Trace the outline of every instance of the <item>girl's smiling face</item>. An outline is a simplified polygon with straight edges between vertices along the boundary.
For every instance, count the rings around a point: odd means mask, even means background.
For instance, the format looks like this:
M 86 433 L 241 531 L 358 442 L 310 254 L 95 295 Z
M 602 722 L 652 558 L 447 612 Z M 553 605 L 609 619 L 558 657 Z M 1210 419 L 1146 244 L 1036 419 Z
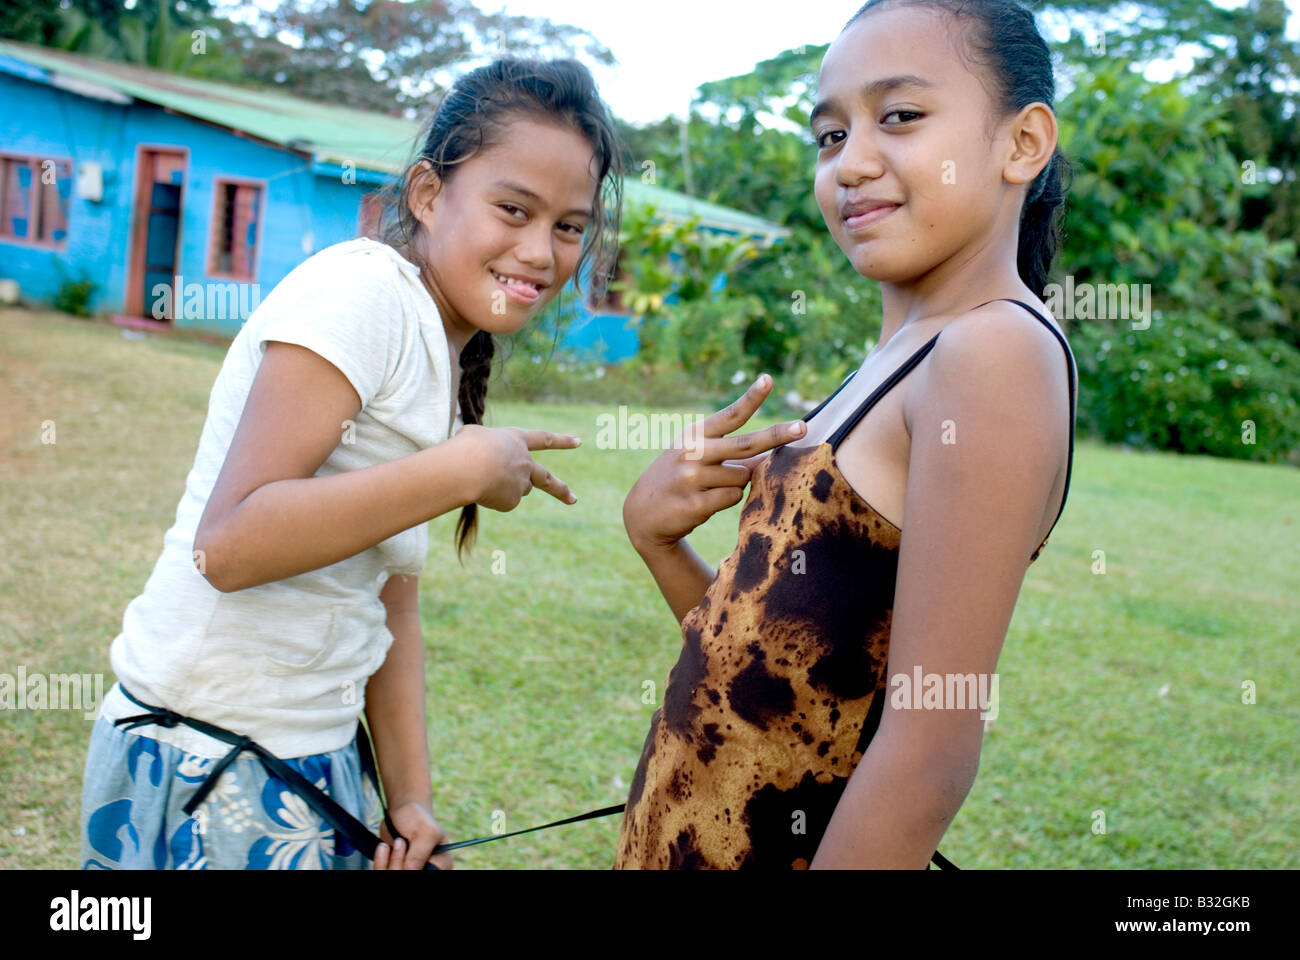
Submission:
M 427 277 L 449 333 L 463 345 L 476 331 L 507 335 L 519 331 L 556 296 L 573 276 L 597 199 L 597 170 L 594 152 L 588 141 L 574 129 L 521 116 L 511 119 L 493 143 L 457 166 L 441 185 L 435 175 L 425 175 L 411 185 L 410 208 L 421 227 L 415 240 L 418 255 L 427 266 Z
M 821 69 L 818 102 L 810 121 L 819 149 L 814 193 L 831 233 L 860 274 L 881 282 L 901 284 L 920 278 L 936 266 L 967 250 L 977 258 L 999 232 L 989 228 L 1018 224 L 1025 172 L 1013 160 L 1012 117 L 999 123 L 984 77 L 971 73 L 959 22 L 928 7 L 899 5 L 871 11 L 844 31 L 829 48 Z

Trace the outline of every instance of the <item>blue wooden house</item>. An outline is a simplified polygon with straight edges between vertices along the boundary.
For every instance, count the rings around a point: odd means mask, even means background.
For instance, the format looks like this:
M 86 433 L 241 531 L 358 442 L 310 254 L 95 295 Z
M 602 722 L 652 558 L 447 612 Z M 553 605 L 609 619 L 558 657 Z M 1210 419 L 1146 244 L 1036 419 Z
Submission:
M 15 283 L 24 302 L 47 305 L 67 281 L 89 280 L 96 285 L 88 307 L 128 325 L 191 328 L 232 338 L 265 292 L 316 250 L 369 232 L 374 223 L 376 192 L 409 162 L 419 132 L 416 122 L 283 96 L 272 89 L 244 88 L 18 43 L 0 41 L 0 279 Z M 701 228 L 773 242 L 786 234 L 781 227 L 753 216 L 629 179 L 624 184 L 626 202 L 652 203 L 663 218 L 700 217 Z M 636 352 L 636 337 L 625 316 L 578 301 L 562 345 L 614 362 Z

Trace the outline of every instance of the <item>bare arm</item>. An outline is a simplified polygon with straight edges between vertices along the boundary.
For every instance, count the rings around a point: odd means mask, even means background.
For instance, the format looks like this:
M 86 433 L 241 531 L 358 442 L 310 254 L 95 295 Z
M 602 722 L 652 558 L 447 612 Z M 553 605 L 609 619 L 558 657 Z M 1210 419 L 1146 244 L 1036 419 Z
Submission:
M 387 581 L 381 595 L 387 611 L 387 625 L 394 639 L 384 663 L 368 682 L 365 693 L 366 713 L 375 742 L 376 759 L 384 784 L 389 806 L 396 807 L 410 801 L 432 804 L 426 709 L 426 691 L 422 629 L 418 605 L 418 576 L 395 575 Z
M 402 839 L 397 841 L 390 833 L 386 822 L 381 828 L 381 844 L 375 855 L 374 869 L 422 869 L 434 848 L 447 840 L 444 832 L 433 816 L 426 710 L 424 651 L 419 605 L 419 579 L 413 575 L 395 575 L 388 580 L 380 595 L 387 612 L 387 625 L 394 638 L 382 667 L 369 679 L 365 694 L 366 713 L 375 746 L 376 760 L 385 790 L 389 814 Z M 454 869 L 451 853 L 442 853 L 432 858 L 438 869 Z
M 710 586 L 716 578 L 716 573 L 683 538 L 672 545 L 638 547 L 638 552 L 654 578 L 656 583 L 678 622 L 682 621 L 688 612 L 698 605 Z
M 362 551 L 406 529 L 476 500 L 474 460 L 458 443 L 459 437 L 398 460 L 328 477 L 313 476 L 342 440 L 344 422 L 355 418 L 361 407 L 360 398 L 342 372 L 318 355 L 299 345 L 270 341 L 224 463 L 196 531 L 195 548 L 204 575 L 219 591 L 232 592 L 325 567 Z
M 840 799 L 811 866 L 815 868 L 924 868 L 973 784 L 983 741 L 982 704 L 943 703 L 944 709 L 920 709 L 911 686 L 915 667 L 925 676 L 971 675 L 990 692 L 997 661 L 1055 480 L 1065 461 L 1069 418 L 1065 377 L 1058 351 L 1025 331 L 1024 325 L 995 316 L 973 324 L 949 328 L 919 375 L 917 406 L 908 424 L 912 437 L 903 533 L 891 630 L 886 701 L 879 728 Z M 956 426 L 956 443 L 943 443 L 943 424 L 950 419 Z M 910 707 L 902 701 L 903 684 L 911 691 Z

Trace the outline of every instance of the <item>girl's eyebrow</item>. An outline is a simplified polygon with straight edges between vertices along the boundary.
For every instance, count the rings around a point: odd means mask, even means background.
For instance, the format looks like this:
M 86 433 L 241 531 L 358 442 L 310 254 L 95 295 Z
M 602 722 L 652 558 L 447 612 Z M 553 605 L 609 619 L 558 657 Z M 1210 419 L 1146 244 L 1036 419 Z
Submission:
M 495 186 L 518 194 L 540 204 L 545 204 L 544 199 L 534 191 L 513 181 L 503 180 L 496 182 Z M 590 219 L 594 219 L 594 212 L 589 208 L 575 208 L 566 212 L 563 216 L 579 215 Z
M 933 83 L 919 76 L 909 74 L 891 76 L 873 81 L 863 86 L 861 90 L 862 95 L 865 100 L 871 100 L 900 87 L 934 88 Z M 824 100 L 817 103 L 810 114 L 809 123 L 814 123 L 819 117 L 833 108 L 831 100 Z

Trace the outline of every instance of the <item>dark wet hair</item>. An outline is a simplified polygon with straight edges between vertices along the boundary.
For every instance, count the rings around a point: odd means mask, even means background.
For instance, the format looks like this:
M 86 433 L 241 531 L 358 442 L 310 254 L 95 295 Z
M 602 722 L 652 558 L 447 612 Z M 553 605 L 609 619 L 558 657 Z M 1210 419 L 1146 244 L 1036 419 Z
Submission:
M 421 135 L 422 145 L 402 176 L 381 191 L 382 207 L 376 236 L 425 269 L 415 256 L 413 240 L 422 227 L 410 211 L 409 195 L 412 184 L 425 174 L 420 165 L 426 162 L 444 183 L 461 163 L 501 142 L 509 122 L 519 119 L 545 120 L 576 130 L 590 143 L 598 166 L 597 193 L 593 219 L 574 273 L 574 283 L 581 292 L 582 272 L 590 262 L 590 281 L 597 295 L 603 295 L 616 262 L 622 203 L 622 150 L 611 118 L 588 68 L 573 60 L 544 61 L 504 58 L 465 74 L 447 93 Z M 461 376 L 458 400 L 464 424 L 482 424 L 489 377 L 497 347 L 491 333 L 479 330 L 460 353 Z M 477 506 L 472 503 L 463 509 L 455 530 L 458 555 L 473 542 L 477 527 Z
M 1053 108 L 1055 89 L 1050 52 L 1038 30 L 1030 10 L 1016 0 L 870 0 L 847 22 L 845 30 L 872 10 L 887 6 L 915 5 L 936 8 L 978 25 L 966 39 L 977 63 L 984 68 L 996 106 L 1006 116 L 1038 101 Z M 1035 295 L 1043 296 L 1050 270 L 1061 245 L 1061 216 L 1072 171 L 1069 162 L 1058 146 L 1045 167 L 1030 185 L 1021 214 L 1017 262 L 1019 276 Z

